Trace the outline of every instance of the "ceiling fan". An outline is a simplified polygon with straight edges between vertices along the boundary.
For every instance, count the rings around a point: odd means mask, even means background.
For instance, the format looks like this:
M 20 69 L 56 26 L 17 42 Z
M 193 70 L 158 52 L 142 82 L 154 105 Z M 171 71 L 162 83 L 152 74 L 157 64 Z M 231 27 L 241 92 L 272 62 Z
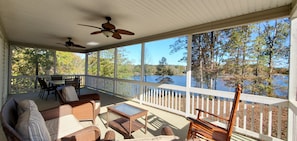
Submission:
M 99 31 L 95 31 L 89 34 L 91 34 L 92 35 L 102 33 L 107 37 L 110 37 L 111 36 L 117 39 L 121 39 L 121 35 L 119 34 L 132 35 L 136 35 L 132 32 L 127 30 L 121 29 L 116 29 L 116 27 L 112 24 L 110 23 L 111 19 L 111 17 L 105 17 L 105 18 L 107 21 L 107 23 L 103 23 L 101 26 L 103 27 L 91 26 L 93 25 L 78 24 L 78 25 L 91 27 L 95 28 L 100 29 Z
M 63 45 L 68 48 L 73 47 L 82 48 L 86 48 L 86 47 L 76 44 L 70 40 L 72 40 L 72 38 L 70 37 L 68 37 L 68 41 L 67 41 L 64 43 L 57 43 L 57 44 Z

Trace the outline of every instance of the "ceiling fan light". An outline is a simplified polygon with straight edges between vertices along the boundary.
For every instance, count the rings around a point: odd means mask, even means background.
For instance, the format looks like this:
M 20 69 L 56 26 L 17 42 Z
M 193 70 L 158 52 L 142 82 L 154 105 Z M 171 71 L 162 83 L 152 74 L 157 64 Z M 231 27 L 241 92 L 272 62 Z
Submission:
M 87 43 L 87 45 L 91 46 L 95 46 L 100 44 L 97 42 L 91 41 Z
M 105 31 L 107 30 L 101 32 L 107 37 L 109 37 L 113 35 L 113 32 L 109 31 Z

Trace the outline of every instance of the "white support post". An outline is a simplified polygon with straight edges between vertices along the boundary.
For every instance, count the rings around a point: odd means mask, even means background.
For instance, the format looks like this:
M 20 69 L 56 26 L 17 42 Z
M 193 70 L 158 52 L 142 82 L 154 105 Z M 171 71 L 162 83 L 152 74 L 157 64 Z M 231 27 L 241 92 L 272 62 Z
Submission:
M 288 96 L 289 104 L 287 105 L 291 105 L 292 102 L 296 102 L 297 88 L 297 72 L 296 74 L 297 68 L 297 43 L 297 3 L 294 3 L 292 10 L 290 14 L 291 24 L 291 30 L 290 35 L 291 33 L 290 42 L 290 46 L 289 71 L 289 89 Z M 287 130 L 288 128 L 287 135 L 287 140 L 295 140 L 297 137 L 297 130 L 296 123 L 293 121 L 296 121 L 296 115 L 297 113 L 294 113 L 290 106 L 288 106 L 288 123 Z
M 117 59 L 118 57 L 117 56 L 118 52 L 118 48 L 115 48 L 114 51 L 114 71 L 113 86 L 113 93 L 114 95 L 117 91 L 117 82 L 116 84 L 117 80 L 117 63 L 118 63 Z
M 56 72 L 57 70 L 57 60 L 56 51 L 54 51 L 54 74 L 58 73 Z
M 190 100 L 191 102 L 190 98 L 191 94 L 190 96 L 190 92 L 189 90 L 191 86 L 191 65 L 192 49 L 192 34 L 188 34 L 187 39 L 188 40 L 187 45 L 187 59 L 186 76 L 186 112 L 185 110 L 186 114 L 185 116 L 190 116 Z
M 100 74 L 100 51 L 97 51 L 97 76 L 101 75 Z
M 144 82 L 144 80 L 145 70 L 144 72 L 145 66 L 144 68 L 145 64 L 144 66 L 145 60 L 144 62 L 145 56 L 145 45 L 143 42 L 141 45 L 141 73 L 140 82 Z M 140 88 L 140 98 L 139 96 L 140 104 L 144 103 L 143 102 L 143 96 L 145 92 L 144 89 L 143 83 L 141 83 Z
M 88 84 L 87 81 L 88 83 L 88 76 L 87 78 L 88 74 L 88 53 L 85 53 L 85 86 L 89 85 Z

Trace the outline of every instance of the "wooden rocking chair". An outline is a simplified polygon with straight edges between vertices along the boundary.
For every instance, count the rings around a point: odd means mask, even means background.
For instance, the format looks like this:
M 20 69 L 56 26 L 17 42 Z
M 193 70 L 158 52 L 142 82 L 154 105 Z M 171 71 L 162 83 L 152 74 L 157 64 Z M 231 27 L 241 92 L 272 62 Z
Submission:
M 193 139 L 199 137 L 200 137 L 204 138 L 208 140 L 223 141 L 230 141 L 234 123 L 236 116 L 236 111 L 238 107 L 240 98 L 241 90 L 242 90 L 240 84 L 238 84 L 235 94 L 233 103 L 231 111 L 229 117 L 229 119 L 224 118 L 202 110 L 198 109 L 198 114 L 196 119 L 190 117 L 186 118 L 190 121 L 190 124 L 188 132 L 187 139 Z M 227 121 L 227 127 L 225 128 L 220 127 L 200 118 L 200 116 L 202 112 L 217 118 L 221 120 L 223 120 Z

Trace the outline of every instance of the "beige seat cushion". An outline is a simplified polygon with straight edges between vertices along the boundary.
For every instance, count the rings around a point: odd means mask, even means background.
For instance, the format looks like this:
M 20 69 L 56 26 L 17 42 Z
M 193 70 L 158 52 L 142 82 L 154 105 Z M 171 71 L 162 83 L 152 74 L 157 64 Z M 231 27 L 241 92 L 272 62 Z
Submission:
M 50 135 L 46 126 L 43 118 L 39 111 L 33 110 L 26 110 L 26 111 L 22 113 L 19 117 L 15 129 L 16 127 L 16 131 L 22 136 L 22 140 L 27 141 L 50 141 L 51 139 Z
M 79 101 L 79 99 L 76 92 L 74 87 L 72 86 L 67 86 L 62 89 L 62 94 L 64 98 L 66 101 L 66 102 Z
M 70 134 L 82 129 L 83 129 L 83 127 L 75 117 L 72 114 L 70 115 L 63 116 L 58 118 L 45 121 L 45 123 L 48 129 L 50 135 L 53 140 L 59 139 Z

